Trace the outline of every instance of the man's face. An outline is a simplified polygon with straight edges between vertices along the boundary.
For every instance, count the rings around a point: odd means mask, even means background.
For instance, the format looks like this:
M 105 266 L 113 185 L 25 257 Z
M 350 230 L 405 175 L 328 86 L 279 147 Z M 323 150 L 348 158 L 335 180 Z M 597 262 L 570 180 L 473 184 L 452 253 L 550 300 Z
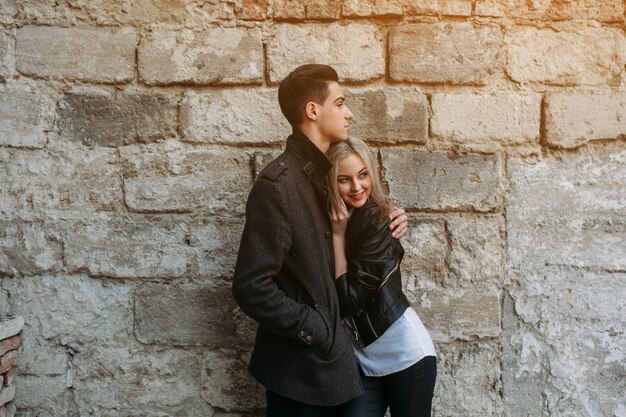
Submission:
M 317 122 L 320 132 L 328 142 L 336 142 L 346 140 L 348 136 L 349 123 L 353 116 L 351 112 L 345 104 L 345 98 L 342 89 L 338 83 L 333 81 L 328 83 L 329 94 L 322 105 L 317 104 Z

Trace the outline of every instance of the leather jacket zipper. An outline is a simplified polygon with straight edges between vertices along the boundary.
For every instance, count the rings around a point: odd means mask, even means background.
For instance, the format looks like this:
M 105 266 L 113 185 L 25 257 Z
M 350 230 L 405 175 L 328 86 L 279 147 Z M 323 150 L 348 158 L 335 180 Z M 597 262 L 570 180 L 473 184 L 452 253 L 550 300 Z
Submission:
M 365 311 L 364 309 L 364 313 L 370 328 L 376 339 L 380 338 L 379 337 L 379 336 L 376 331 L 375 331 L 373 326 L 370 320 L 369 316 L 366 309 Z
M 374 301 L 377 297 L 383 286 L 386 284 L 388 280 L 394 272 L 398 269 L 399 265 L 399 261 L 398 263 L 397 261 L 394 267 L 387 275 L 379 286 L 376 292 L 372 298 L 372 301 Z

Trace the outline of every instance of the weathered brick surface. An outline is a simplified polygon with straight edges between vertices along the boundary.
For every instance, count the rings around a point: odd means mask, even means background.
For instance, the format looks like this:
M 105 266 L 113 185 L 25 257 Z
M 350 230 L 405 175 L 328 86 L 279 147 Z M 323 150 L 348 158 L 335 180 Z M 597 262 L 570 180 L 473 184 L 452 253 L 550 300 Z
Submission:
M 626 90 L 590 90 L 586 91 L 565 92 L 548 94 L 545 101 L 546 140 L 550 145 L 567 148 L 579 146 L 593 140 L 604 139 L 618 139 L 626 137 Z
M 202 352 L 195 350 L 184 350 L 171 347 L 160 349 L 152 349 L 134 342 L 128 342 L 115 346 L 88 346 L 75 355 L 72 363 L 75 369 L 74 398 L 73 405 L 80 414 L 88 414 L 94 412 L 103 415 L 118 417 L 135 415 L 174 416 L 204 416 L 213 414 L 214 410 L 202 399 L 200 381 L 205 370 L 202 364 Z
M 62 266 L 62 244 L 53 230 L 43 222 L 31 222 L 19 223 L 11 219 L 10 221 L 0 221 L 0 274 L 10 276 L 31 275 L 58 271 Z
M 180 121 L 183 140 L 192 142 L 211 143 L 261 143 L 284 142 L 293 129 L 282 114 L 277 99 L 277 89 L 254 89 L 246 88 L 204 92 L 200 93 L 190 92 L 185 95 L 180 107 Z
M 11 38 L 10 38 L 4 30 L 0 30 L 0 82 L 4 81 L 10 76 L 12 72 L 12 68 L 10 66 L 10 61 L 12 57 L 13 42 Z
M 606 28 L 586 28 L 575 31 L 556 31 L 549 29 L 517 28 L 510 31 L 507 36 L 508 60 L 507 71 L 513 80 L 519 82 L 537 82 L 556 85 L 619 85 L 621 81 L 621 73 L 624 68 L 624 58 L 621 54 L 620 32 Z
M 405 141 L 426 141 L 428 137 L 428 100 L 425 94 L 417 88 L 384 88 L 350 89 L 346 92 L 346 103 L 354 115 L 350 125 L 350 135 L 364 139 L 372 139 L 396 142 Z
M 213 282 L 218 278 L 223 278 L 230 282 L 233 276 L 241 233 L 243 232 L 244 220 L 239 218 L 235 219 L 226 217 L 210 217 L 205 219 L 200 223 L 195 223 L 191 225 L 189 243 L 196 249 L 199 262 L 199 266 L 198 275 L 209 282 Z
M 602 268 L 612 270 L 626 269 L 626 246 L 622 244 L 626 238 L 624 215 L 626 211 L 626 150 L 599 151 L 593 153 L 577 155 L 563 155 L 558 158 L 547 158 L 533 163 L 513 159 L 506 164 L 511 186 L 506 203 L 508 219 L 507 235 L 509 250 L 509 263 L 520 266 L 565 265 L 587 268 Z
M 15 350 L 13 350 L 0 357 L 0 374 L 3 374 L 7 372 L 11 369 L 17 367 L 18 352 Z
M 342 6 L 341 0 L 302 0 L 298 1 L 288 0 L 272 0 L 273 17 L 277 19 L 331 19 L 335 20 L 340 17 Z
M 404 11 L 401 2 L 394 0 L 345 0 L 343 3 L 342 14 L 347 17 L 358 17 L 381 16 L 402 16 Z
M 382 163 L 385 168 L 385 179 L 389 185 L 390 196 L 402 207 L 430 210 L 464 210 L 491 211 L 500 207 L 502 192 L 500 185 L 500 160 L 497 156 L 475 155 L 462 155 L 450 156 L 444 153 L 415 150 L 385 149 L 381 151 Z
M 433 1 L 391 0 L 347 0 L 343 6 L 343 15 L 350 17 L 388 16 L 440 15 L 467 16 L 471 15 L 472 4 L 470 0 L 459 0 L 447 1 L 441 0 Z
M 17 217 L 28 219 L 39 218 L 70 211 L 78 214 L 88 212 L 92 217 L 95 211 L 114 211 L 122 205 L 121 171 L 117 164 L 117 156 L 114 150 L 103 148 L 94 149 L 70 148 L 66 150 L 34 151 L 0 148 L 0 176 L 3 180 L 3 185 L 0 189 L 0 215 L 5 219 L 13 219 Z
M 54 376 L 40 376 L 20 375 L 16 385 L 19 385 L 19 392 L 14 402 L 17 407 L 21 409 L 28 408 L 41 410 L 41 414 L 50 416 L 61 415 L 65 412 L 67 406 L 65 396 L 67 390 L 66 385 L 67 375 L 63 374 Z
M 434 340 L 441 342 L 446 342 L 454 340 L 473 340 L 477 338 L 497 338 L 501 332 L 501 304 L 499 292 L 473 289 L 462 290 L 457 288 L 449 290 L 442 290 L 407 292 L 407 296 Z
M 17 373 L 17 367 L 14 367 L 4 374 L 4 386 L 9 386 L 15 383 L 15 376 Z
M 94 27 L 84 28 L 64 28 L 40 26 L 25 26 L 17 30 L 16 47 L 16 68 L 22 74 L 46 78 L 112 83 L 126 82 L 134 79 L 136 36 L 134 30 L 128 28 L 112 29 Z
M 0 390 L 0 406 L 2 406 L 13 400 L 15 396 L 16 391 L 16 387 L 15 384 L 11 384 L 11 385 L 4 387 Z
M 33 90 L 29 88 L 16 85 L 0 86 L 0 145 L 17 147 L 42 148 L 47 142 L 46 132 L 52 129 L 54 122 L 54 102 L 49 96 L 49 92 Z
M 230 412 L 261 408 L 265 406 L 265 390 L 249 376 L 247 369 L 248 357 L 239 353 L 235 350 L 223 350 L 204 353 L 203 361 L 202 386 L 202 398 L 213 407 L 225 410 Z
M 446 264 L 449 248 L 446 232 L 445 221 L 437 219 L 410 218 L 407 234 L 401 240 L 405 253 L 402 263 L 401 268 L 405 291 L 415 297 L 419 296 L 420 291 L 437 288 L 445 278 L 447 270 Z
M 168 220 L 155 222 L 148 219 L 133 217 L 102 216 L 91 220 L 69 225 L 64 232 L 65 248 L 65 260 L 68 270 L 75 272 L 86 271 L 89 275 L 119 278 L 172 278 L 184 276 L 189 273 L 193 256 L 192 250 L 186 243 L 187 233 L 184 221 Z
M 0 340 L 7 339 L 20 333 L 23 329 L 25 324 L 23 317 L 11 315 L 0 322 Z
M 176 134 L 177 122 L 177 99 L 174 95 L 138 93 L 69 93 L 64 96 L 59 105 L 59 119 L 58 123 L 63 137 L 90 146 L 121 146 L 137 142 L 142 142 L 171 137 Z
M 447 93 L 438 93 L 433 95 L 431 101 L 432 109 L 431 130 L 433 135 L 441 140 L 465 143 L 476 143 L 492 141 L 503 144 L 513 144 L 531 142 L 537 142 L 539 138 L 541 97 L 539 94 L 524 94 L 501 92 L 487 94 Z
M 560 2 L 544 0 L 530 2 L 521 2 L 513 0 L 477 0 L 475 7 L 475 14 L 481 16 L 492 16 L 501 17 L 506 16 L 530 19 L 562 20 L 575 19 L 595 19 L 603 21 L 612 21 L 624 19 L 624 3 L 620 0 L 588 0 L 565 2 Z
M 307 63 L 325 63 L 333 66 L 338 72 L 340 79 L 350 81 L 362 81 L 381 78 L 385 70 L 385 57 L 383 36 L 380 30 L 374 25 L 358 23 L 352 23 L 346 26 L 335 24 L 328 25 L 314 24 L 295 25 L 291 24 L 283 24 L 275 26 L 268 40 L 267 57 L 270 81 L 276 83 L 282 80 L 285 76 L 299 65 Z
M 16 335 L 4 340 L 0 340 L 0 356 L 11 350 L 17 349 L 20 345 L 21 343 L 21 339 L 19 335 Z
M 198 148 L 174 145 L 177 148 L 165 149 L 158 145 L 153 147 L 154 153 L 148 152 L 142 147 L 130 149 L 122 155 L 129 163 L 139 168 L 141 173 L 136 176 L 131 172 L 124 181 L 125 201 L 131 211 L 150 212 L 188 212 L 198 210 L 213 212 L 243 212 L 247 195 L 252 184 L 252 173 L 250 167 L 250 156 L 243 150 L 235 150 L 211 148 Z M 145 167 L 144 164 L 155 164 L 152 168 Z
M 434 414 L 439 413 L 443 416 L 502 416 L 502 399 L 499 392 L 501 388 L 500 346 L 495 343 L 454 343 L 454 344 L 437 344 L 437 363 L 438 369 L 436 390 L 433 399 Z
M 239 28 L 215 28 L 200 32 L 185 30 L 170 31 L 164 30 L 153 32 L 142 40 L 138 53 L 139 71 L 140 79 L 149 84 L 189 83 L 194 84 L 260 84 L 263 79 L 263 48 L 260 30 Z
M 238 345 L 236 326 L 232 312 L 237 306 L 230 295 L 231 291 L 230 286 L 226 286 L 215 288 L 185 288 L 179 289 L 161 285 L 152 286 L 144 286 L 136 291 L 135 298 L 134 331 L 139 341 L 147 344 L 187 346 L 206 346 L 213 348 Z
M 389 35 L 389 75 L 392 80 L 409 82 L 432 83 L 473 84 L 482 85 L 488 83 L 501 69 L 500 49 L 503 37 L 500 28 L 494 25 L 477 26 L 470 23 L 439 23 L 437 24 L 417 24 L 400 26 L 392 28 Z

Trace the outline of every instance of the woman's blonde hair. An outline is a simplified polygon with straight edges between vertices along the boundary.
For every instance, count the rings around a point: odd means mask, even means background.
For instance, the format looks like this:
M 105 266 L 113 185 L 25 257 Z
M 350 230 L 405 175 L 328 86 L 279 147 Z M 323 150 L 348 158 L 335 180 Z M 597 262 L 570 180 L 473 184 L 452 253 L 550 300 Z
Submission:
M 332 163 L 332 167 L 327 177 L 331 195 L 331 203 L 335 209 L 338 208 L 341 200 L 338 189 L 337 180 L 339 162 L 350 155 L 355 154 L 362 159 L 369 174 L 371 181 L 371 188 L 368 200 L 380 207 L 381 216 L 387 216 L 391 211 L 391 203 L 385 195 L 378 170 L 370 149 L 363 140 L 355 138 L 350 138 L 344 141 L 333 143 L 325 154 Z

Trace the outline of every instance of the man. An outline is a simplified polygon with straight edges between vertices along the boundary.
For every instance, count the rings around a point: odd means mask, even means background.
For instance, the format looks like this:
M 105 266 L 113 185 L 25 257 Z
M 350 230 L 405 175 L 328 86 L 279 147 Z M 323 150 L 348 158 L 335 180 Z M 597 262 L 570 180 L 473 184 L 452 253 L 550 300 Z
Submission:
M 333 415 L 334 407 L 361 394 L 362 388 L 358 369 L 348 336 L 342 325 L 334 281 L 332 238 L 328 201 L 328 191 L 325 178 L 332 165 L 324 154 L 333 142 L 346 140 L 352 114 L 348 108 L 335 70 L 327 65 L 310 64 L 298 67 L 281 82 L 278 93 L 281 110 L 293 128 L 293 134 L 288 137 L 285 151 L 260 173 L 249 195 L 246 211 L 246 224 L 242 235 L 233 284 L 233 295 L 243 311 L 259 323 L 256 339 L 249 367 L 250 374 L 267 388 L 267 417 L 321 417 Z M 406 217 L 402 209 L 391 214 L 395 218 L 390 227 L 400 226 L 393 233 L 400 237 L 406 230 Z

